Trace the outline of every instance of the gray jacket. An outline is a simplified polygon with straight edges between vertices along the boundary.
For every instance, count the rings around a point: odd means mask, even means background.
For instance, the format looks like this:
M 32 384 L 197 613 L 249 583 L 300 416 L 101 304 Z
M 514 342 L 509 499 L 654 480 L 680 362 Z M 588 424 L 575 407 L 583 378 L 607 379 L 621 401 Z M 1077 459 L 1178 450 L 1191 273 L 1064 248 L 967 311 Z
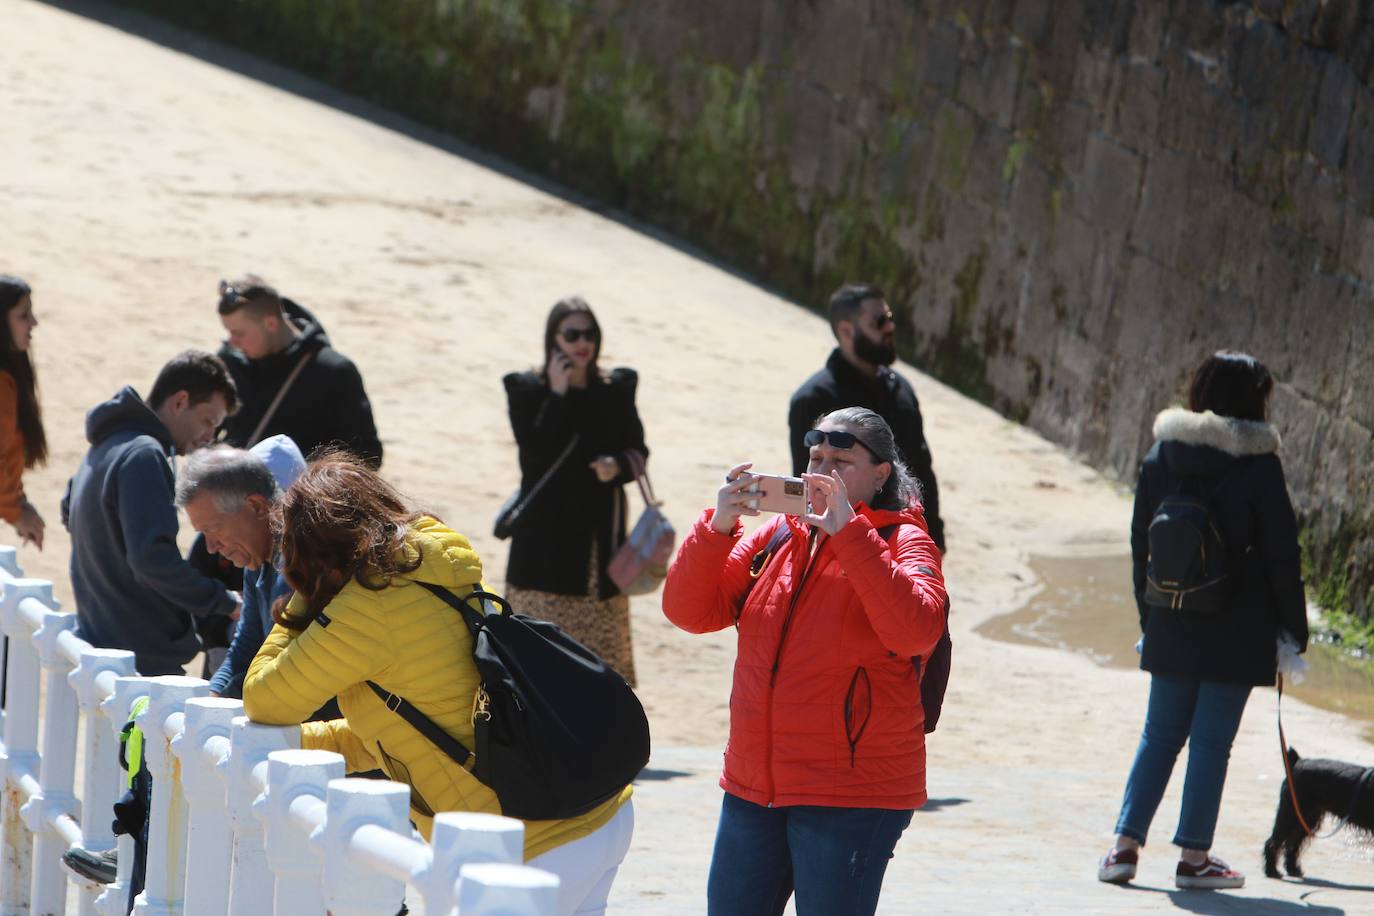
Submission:
M 97 647 L 133 650 L 141 675 L 176 673 L 201 649 L 191 617 L 232 613 L 237 602 L 222 584 L 201 575 L 185 561 L 176 543 L 178 519 L 174 504 L 174 474 L 169 460 L 174 450 L 169 431 L 132 387 L 125 386 L 116 396 L 88 412 L 86 428 L 90 448 L 69 484 L 61 506 L 61 518 L 71 535 L 71 580 L 77 606 L 78 635 Z

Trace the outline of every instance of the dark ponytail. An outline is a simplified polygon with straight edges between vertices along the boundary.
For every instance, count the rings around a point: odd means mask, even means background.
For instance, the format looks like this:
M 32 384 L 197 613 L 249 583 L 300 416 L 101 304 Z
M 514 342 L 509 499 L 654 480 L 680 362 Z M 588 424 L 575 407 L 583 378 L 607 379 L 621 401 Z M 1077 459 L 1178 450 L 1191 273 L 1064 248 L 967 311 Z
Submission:
M 9 312 L 31 295 L 31 288 L 20 278 L 0 274 L 0 329 L 0 371 L 8 372 L 15 380 L 18 393 L 17 416 L 19 429 L 24 441 L 25 467 L 32 468 L 46 461 L 48 450 L 37 393 L 36 375 L 29 354 L 16 348 L 10 334 Z

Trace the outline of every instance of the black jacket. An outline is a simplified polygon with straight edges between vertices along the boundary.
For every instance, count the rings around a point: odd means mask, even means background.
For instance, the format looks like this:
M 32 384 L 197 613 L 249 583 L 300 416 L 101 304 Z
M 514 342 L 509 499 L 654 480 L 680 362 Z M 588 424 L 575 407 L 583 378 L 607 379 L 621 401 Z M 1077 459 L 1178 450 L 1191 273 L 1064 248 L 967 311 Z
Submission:
M 634 479 L 622 452 L 632 449 L 648 454 L 635 402 L 637 374 L 622 367 L 584 389 L 571 389 L 563 396 L 554 395 L 536 372 L 512 373 L 504 377 L 511 422 L 519 452 L 522 492 L 532 488 L 555 462 L 575 434 L 580 434 L 577 446 L 531 502 L 512 538 L 506 579 L 509 585 L 567 595 L 587 595 L 592 545 L 597 545 L 599 598 L 613 597 L 618 590 L 605 572 L 615 550 L 624 540 L 626 504 L 623 485 Z M 622 473 L 611 483 L 601 483 L 588 465 L 597 457 L 608 454 L 618 457 Z
M 382 448 L 360 374 L 353 362 L 333 349 L 319 321 L 303 307 L 288 299 L 282 299 L 286 318 L 294 324 L 300 334 L 285 350 L 254 361 L 226 342 L 219 351 L 235 382 L 241 403 L 238 412 L 225 422 L 226 441 L 244 449 L 256 443 L 248 441 L 281 386 L 306 354 L 313 354 L 259 438 L 281 433 L 291 437 L 306 457 L 323 445 L 343 444 L 377 468 L 381 464 Z
M 887 367 L 879 367 L 877 380 L 869 380 L 835 348 L 824 367 L 803 383 L 792 396 L 789 408 L 790 442 L 794 475 L 800 475 L 809 465 L 809 452 L 802 439 L 822 414 L 846 407 L 863 407 L 878 413 L 892 428 L 898 449 L 921 488 L 924 513 L 931 537 L 942 552 L 945 548 L 943 522 L 939 512 L 939 494 L 930 451 L 924 435 L 922 416 L 914 390 L 907 380 Z
M 71 536 L 70 576 L 77 606 L 77 634 L 96 647 L 133 650 L 138 672 L 145 675 L 177 673 L 201 648 L 191 618 L 231 614 L 237 604 L 221 583 L 200 575 L 182 556 L 176 542 L 179 522 L 174 503 L 174 477 L 169 458 L 173 450 L 171 435 L 158 417 L 131 387 L 127 387 L 86 414 L 86 433 L 90 448 L 69 484 L 61 505 L 61 517 Z
M 1278 455 L 1279 436 L 1271 425 L 1172 408 L 1161 413 L 1153 426 L 1157 441 L 1142 463 L 1135 499 L 1131 534 L 1134 586 L 1144 640 L 1140 667 L 1153 673 L 1260 686 L 1274 684 L 1276 671 L 1276 639 L 1280 626 L 1290 632 L 1305 651 L 1308 634 L 1297 525 Z M 1200 485 L 1208 496 L 1210 514 L 1227 549 L 1227 572 L 1233 588 L 1228 606 L 1220 613 L 1208 614 L 1150 606 L 1144 602 L 1150 522 L 1162 498 L 1179 491 L 1186 480 Z

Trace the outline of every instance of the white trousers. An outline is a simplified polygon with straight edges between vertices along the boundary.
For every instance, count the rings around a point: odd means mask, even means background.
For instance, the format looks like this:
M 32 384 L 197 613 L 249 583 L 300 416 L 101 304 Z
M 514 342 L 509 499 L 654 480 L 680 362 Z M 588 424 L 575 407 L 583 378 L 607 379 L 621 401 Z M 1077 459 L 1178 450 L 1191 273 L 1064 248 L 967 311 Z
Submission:
M 608 897 L 619 867 L 629 849 L 634 827 L 633 800 L 626 802 L 611 820 L 590 835 L 562 845 L 531 860 L 526 864 L 557 875 L 560 881 L 558 916 L 602 916 L 606 911 Z

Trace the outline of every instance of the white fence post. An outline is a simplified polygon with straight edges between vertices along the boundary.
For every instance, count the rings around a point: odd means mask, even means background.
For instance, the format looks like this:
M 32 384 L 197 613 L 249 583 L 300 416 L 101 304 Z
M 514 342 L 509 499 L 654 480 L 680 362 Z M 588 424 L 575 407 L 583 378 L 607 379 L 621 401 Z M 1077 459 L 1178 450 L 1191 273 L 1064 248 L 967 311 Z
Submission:
M 115 847 L 115 839 L 111 830 L 112 806 L 121 793 L 116 751 L 117 743 L 106 726 L 107 721 L 101 709 L 101 700 L 114 691 L 116 677 L 134 675 L 134 654 L 127 651 L 86 647 L 82 649 L 78 666 L 68 675 L 68 680 L 76 695 L 85 724 L 83 737 L 84 765 L 82 784 L 82 848 L 97 855 Z M 104 887 L 83 882 L 80 891 L 80 916 L 95 916 L 97 897 Z
M 265 848 L 275 875 L 274 913 L 304 916 L 322 916 L 326 913 L 322 886 L 323 862 L 316 846 L 299 830 L 292 830 L 293 811 L 324 810 L 328 782 L 345 776 L 345 760 L 340 754 L 322 750 L 273 751 L 268 758 L 268 790 L 261 807 L 266 834 Z
M 30 909 L 33 862 L 33 837 L 24 824 L 20 811 L 24 796 L 18 784 L 23 777 L 38 777 L 40 768 L 38 749 L 39 709 L 41 678 L 38 654 L 32 642 L 32 629 L 20 612 L 20 602 L 31 597 L 49 607 L 54 606 L 51 582 L 35 579 L 13 579 L 5 586 L 0 601 L 0 625 L 10 640 L 6 670 L 7 712 L 4 724 L 4 772 L 3 827 L 4 863 L 0 875 L 0 905 L 6 913 L 27 913 Z
M 144 754 L 152 781 L 152 798 L 149 811 L 149 830 L 144 889 L 137 897 L 134 912 L 142 916 L 181 916 L 185 883 L 187 805 L 181 784 L 178 762 L 170 747 L 168 719 L 174 715 L 181 716 L 185 702 L 191 698 L 206 696 L 209 688 L 207 682 L 197 678 L 171 675 L 151 678 L 149 682 L 149 706 L 137 719 L 144 736 Z
M 323 838 L 325 901 L 331 916 L 380 916 L 397 911 L 404 895 L 405 883 L 373 871 L 362 871 L 350 862 L 349 845 L 355 831 L 362 826 L 378 826 L 405 837 L 410 835 L 408 814 L 410 791 L 407 786 L 394 782 L 357 778 L 331 779 L 327 789 L 327 816 Z
M 548 872 L 527 866 L 501 863 L 483 863 L 462 866 L 456 892 L 459 916 L 485 916 L 492 913 L 501 916 L 551 916 L 557 911 L 560 882 L 558 877 Z
M 299 749 L 300 726 L 275 727 L 252 723 L 245 717 L 236 717 L 232 723 L 230 756 L 225 765 L 226 791 L 229 815 L 234 828 L 232 872 L 228 912 L 232 914 L 267 914 L 272 912 L 273 886 L 263 844 L 263 826 L 252 810 L 252 803 L 261 792 L 266 780 L 254 777 L 254 770 L 260 766 L 265 771 L 268 754 L 273 751 Z
M 454 890 L 462 867 L 467 864 L 492 863 L 521 864 L 523 860 L 524 823 L 519 820 L 492 814 L 460 812 L 441 812 L 435 816 L 431 839 L 433 853 L 432 866 L 414 879 L 424 898 L 426 913 L 448 915 L 455 906 Z
M 125 916 L 128 907 L 135 850 L 133 838 L 127 834 L 119 836 L 117 845 L 118 853 L 116 880 L 106 888 L 96 901 L 97 908 L 105 916 Z M 141 697 L 147 696 L 151 679 L 137 676 L 121 676 L 116 678 L 113 694 L 100 704 L 111 726 L 113 737 L 117 741 L 136 701 Z M 118 793 L 122 796 L 125 788 L 119 788 Z M 121 780 L 120 786 L 127 787 L 127 783 Z M 122 777 L 122 771 L 116 770 Z
M 23 572 L 17 558 L 17 550 L 14 546 L 0 546 L 0 569 L 8 573 L 11 579 L 17 579 L 23 577 Z M 0 649 L 0 683 L 4 682 L 7 661 L 6 657 L 7 653 Z M 3 732 L 4 710 L 0 710 L 0 736 Z M 3 771 L 0 771 L 0 780 L 3 780 Z M 0 646 L 4 641 L 0 640 Z M 1 635 L 4 630 L 0 630 Z
M 77 803 L 74 795 L 75 755 L 79 718 L 78 700 L 67 684 L 67 675 L 73 666 L 60 652 L 57 637 L 75 627 L 76 617 L 53 610 L 44 613 L 41 628 L 32 635 L 43 671 L 45 709 L 41 752 L 40 793 L 32 797 L 20 811 L 35 837 L 33 875 L 32 906 L 39 913 L 65 914 L 68 880 L 60 858 L 70 845 L 52 823 L 58 815 L 74 816 Z
M 180 761 L 182 786 L 190 809 L 187 846 L 187 862 L 184 895 L 184 916 L 226 916 L 229 897 L 233 830 L 227 807 L 225 775 L 221 764 L 230 752 L 230 735 L 233 719 L 242 716 L 243 705 L 240 700 L 200 696 L 185 703 L 185 721 L 182 734 L 173 740 L 173 750 Z

